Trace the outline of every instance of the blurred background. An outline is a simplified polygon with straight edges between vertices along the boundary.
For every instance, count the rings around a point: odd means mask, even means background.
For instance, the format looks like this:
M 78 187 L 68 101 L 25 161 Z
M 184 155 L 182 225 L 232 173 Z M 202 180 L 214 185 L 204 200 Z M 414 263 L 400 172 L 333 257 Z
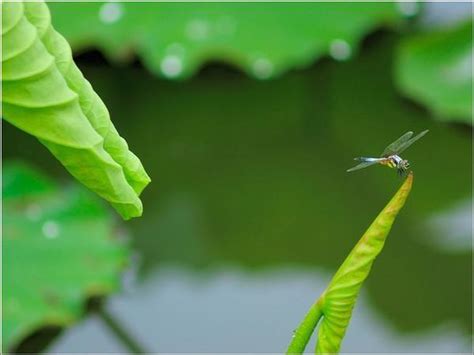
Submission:
M 404 153 L 415 173 L 414 188 L 362 290 L 341 351 L 346 352 L 470 352 L 472 328 L 472 138 L 472 8 L 470 3 L 388 3 L 213 4 L 109 3 L 50 3 L 53 26 L 71 42 L 77 64 L 107 106 L 116 127 L 143 164 L 153 181 L 142 194 L 144 216 L 123 223 L 104 202 L 94 200 L 93 207 L 74 201 L 63 220 L 77 234 L 93 235 L 101 228 L 121 237 L 121 255 L 127 255 L 120 289 L 102 301 L 103 309 L 144 349 L 153 352 L 284 352 L 294 329 L 370 223 L 402 182 L 395 172 L 379 166 L 347 174 L 355 156 L 378 156 L 385 147 L 408 130 L 431 132 Z M 49 318 L 49 327 L 34 321 L 15 343 L 16 348 L 48 352 L 124 352 L 129 350 L 99 314 L 81 307 L 60 331 Z M 3 126 L 3 163 L 22 161 L 58 183 L 58 189 L 71 189 L 74 180 L 38 141 L 5 122 Z M 49 249 L 67 236 L 58 237 L 62 222 L 48 220 L 40 225 Z M 94 227 L 84 215 L 103 216 L 111 227 Z M 59 244 L 50 261 L 76 246 Z M 52 275 L 65 266 L 55 263 L 46 267 Z M 23 256 L 29 268 L 34 268 L 34 256 Z M 35 218 L 35 205 L 29 205 L 25 215 Z M 84 242 L 83 253 L 93 253 L 93 246 Z

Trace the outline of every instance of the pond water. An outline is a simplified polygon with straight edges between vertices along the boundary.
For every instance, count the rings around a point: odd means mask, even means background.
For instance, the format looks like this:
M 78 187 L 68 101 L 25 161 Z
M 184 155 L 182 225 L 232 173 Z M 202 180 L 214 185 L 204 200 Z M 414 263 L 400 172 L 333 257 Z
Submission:
M 469 352 L 472 330 L 471 211 L 472 152 L 470 127 L 437 122 L 426 110 L 401 97 L 393 85 L 393 54 L 398 36 L 379 32 L 364 43 L 363 50 L 352 60 L 341 64 L 325 59 L 304 70 L 295 71 L 275 80 L 259 82 L 221 65 L 210 65 L 194 78 L 180 83 L 160 80 L 138 66 L 115 67 L 87 55 L 77 62 L 108 106 L 117 129 L 141 159 L 153 181 L 143 194 L 144 216 L 121 225 L 129 231 L 136 256 L 136 272 L 128 272 L 123 291 L 109 298 L 107 308 L 149 351 L 158 352 L 284 352 L 295 327 L 369 224 L 402 182 L 395 172 L 379 166 L 349 174 L 344 171 L 353 165 L 353 156 L 379 154 L 385 146 L 406 131 L 431 131 L 403 155 L 411 162 L 415 175 L 413 191 L 394 226 L 386 244 L 362 290 L 341 351 L 362 352 Z M 47 352 L 113 352 L 126 351 L 97 318 L 90 316 L 58 337 Z M 66 182 L 71 179 L 39 142 L 4 123 L 4 158 L 24 158 Z

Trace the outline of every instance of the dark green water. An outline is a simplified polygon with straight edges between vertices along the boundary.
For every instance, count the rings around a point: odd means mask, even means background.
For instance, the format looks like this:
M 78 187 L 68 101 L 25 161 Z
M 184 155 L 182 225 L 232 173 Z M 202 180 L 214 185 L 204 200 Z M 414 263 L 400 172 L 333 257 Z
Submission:
M 144 216 L 125 224 L 130 231 L 140 261 L 139 278 L 130 292 L 112 299 L 110 307 L 151 351 L 282 352 L 299 320 L 369 224 L 402 182 L 394 171 L 378 166 L 350 174 L 344 171 L 353 165 L 353 156 L 380 154 L 385 146 L 406 131 L 430 129 L 430 133 L 404 153 L 415 171 L 414 188 L 407 204 L 397 220 L 386 245 L 367 280 L 343 349 L 347 351 L 468 351 L 472 329 L 471 212 L 472 131 L 467 127 L 436 122 L 425 109 L 403 99 L 392 85 L 392 58 L 397 38 L 383 33 L 369 38 L 358 57 L 344 64 L 324 59 L 307 70 L 293 72 L 277 80 L 259 82 L 221 66 L 210 66 L 192 80 L 179 83 L 159 80 L 140 68 L 121 68 L 84 60 L 78 63 L 109 108 L 116 127 L 143 162 L 153 181 L 143 194 Z M 4 123 L 4 159 L 22 157 L 62 179 L 70 179 L 60 166 L 36 140 Z M 118 346 L 110 336 L 94 337 L 94 327 L 100 327 L 90 319 L 54 344 L 55 351 L 114 351 Z M 94 344 L 84 348 L 84 340 Z

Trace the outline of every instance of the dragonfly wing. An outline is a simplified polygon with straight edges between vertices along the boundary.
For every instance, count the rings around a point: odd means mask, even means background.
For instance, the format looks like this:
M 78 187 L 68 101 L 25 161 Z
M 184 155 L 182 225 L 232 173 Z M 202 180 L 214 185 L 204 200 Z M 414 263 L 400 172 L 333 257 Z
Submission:
M 404 144 L 412 137 L 413 133 L 414 132 L 411 131 L 407 132 L 395 141 L 388 146 L 386 147 L 381 156 L 383 157 L 387 157 L 391 155 L 398 154 L 399 152 L 400 147 Z
M 365 161 L 347 170 L 347 172 L 350 172 L 362 169 L 373 165 L 378 163 L 381 160 L 372 158 L 374 160 Z M 356 158 L 356 160 L 360 160 L 363 158 Z
M 401 153 L 414 143 L 416 141 L 422 137 L 427 133 L 429 132 L 429 130 L 425 130 L 414 137 L 410 139 L 400 146 L 398 151 L 397 154 L 399 154 Z

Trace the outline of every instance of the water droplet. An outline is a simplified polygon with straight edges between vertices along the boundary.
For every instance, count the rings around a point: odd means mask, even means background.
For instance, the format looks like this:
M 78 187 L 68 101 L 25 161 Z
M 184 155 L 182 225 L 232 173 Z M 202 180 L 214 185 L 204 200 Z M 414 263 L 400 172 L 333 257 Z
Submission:
M 405 16 L 410 17 L 416 15 L 419 11 L 419 4 L 415 1 L 406 1 L 400 0 L 396 2 L 397 7 L 400 13 Z
M 25 212 L 26 216 L 29 220 L 33 221 L 37 221 L 41 218 L 42 210 L 41 212 L 41 207 L 37 204 L 30 204 L 26 207 Z
M 254 62 L 252 66 L 252 69 L 255 76 L 260 79 L 265 79 L 270 78 L 272 74 L 274 69 L 272 64 L 268 59 L 264 58 L 259 58 L 254 61 Z
M 352 50 L 351 49 L 350 45 L 344 40 L 338 39 L 334 39 L 330 44 L 330 55 L 335 59 L 341 61 L 348 59 L 351 55 Z
M 53 221 L 49 220 L 42 225 L 42 232 L 46 238 L 51 239 L 58 237 L 60 230 L 59 224 Z
M 209 34 L 209 25 L 206 21 L 199 19 L 194 19 L 187 24 L 186 29 L 187 36 L 192 40 L 197 40 L 195 41 L 204 40 Z
M 161 62 L 160 66 L 161 70 L 166 77 L 172 78 L 176 77 L 180 75 L 183 69 L 183 65 L 182 60 L 179 56 L 173 55 L 166 55 Z
M 114 3 L 110 2 L 112 3 L 106 3 L 102 5 L 99 11 L 99 17 L 102 22 L 107 24 L 111 24 L 117 22 L 123 15 L 123 5 L 119 3 Z

